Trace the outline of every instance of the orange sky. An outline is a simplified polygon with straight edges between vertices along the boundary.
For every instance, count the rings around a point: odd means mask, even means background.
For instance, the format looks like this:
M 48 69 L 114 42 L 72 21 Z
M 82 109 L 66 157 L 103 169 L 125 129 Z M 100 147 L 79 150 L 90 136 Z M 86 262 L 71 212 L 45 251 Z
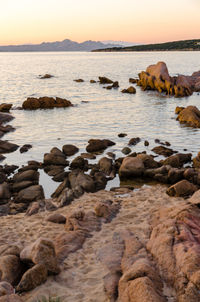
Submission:
M 59 41 L 68 38 L 75 41 L 81 42 L 87 40 L 121 40 L 142 43 L 151 43 L 187 39 L 200 38 L 200 0 L 170 0 L 166 1 L 156 0 L 41 0 L 0 0 L 0 45 L 31 43 L 40 43 L 44 41 Z

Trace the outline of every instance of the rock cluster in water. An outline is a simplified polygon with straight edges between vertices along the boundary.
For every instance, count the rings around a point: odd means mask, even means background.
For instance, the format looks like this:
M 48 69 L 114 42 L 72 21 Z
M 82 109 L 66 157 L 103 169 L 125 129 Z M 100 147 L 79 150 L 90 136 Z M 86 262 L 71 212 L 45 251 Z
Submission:
M 190 76 L 179 75 L 177 76 L 170 76 L 166 65 L 164 62 L 159 62 L 154 65 L 150 65 L 146 70 L 139 73 L 139 80 L 137 81 L 137 85 L 142 87 L 145 90 L 156 90 L 161 93 L 163 92 L 169 95 L 174 95 L 172 96 L 179 97 L 190 96 L 194 92 L 200 91 L 200 71 L 194 73 Z
M 42 97 L 38 98 L 30 97 L 25 101 L 23 102 L 22 107 L 23 109 L 28 110 L 44 109 L 61 108 L 70 107 L 74 105 L 69 101 L 65 99 L 57 97 L 56 98 L 50 97 Z

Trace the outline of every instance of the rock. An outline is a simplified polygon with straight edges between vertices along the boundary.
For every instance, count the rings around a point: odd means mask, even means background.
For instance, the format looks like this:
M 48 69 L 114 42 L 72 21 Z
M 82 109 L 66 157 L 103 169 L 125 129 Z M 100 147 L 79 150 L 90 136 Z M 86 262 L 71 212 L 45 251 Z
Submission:
M 196 81 L 195 77 L 191 76 L 187 76 L 179 75 L 175 77 L 170 77 L 166 64 L 163 62 L 158 62 L 157 64 L 148 66 L 146 70 L 147 71 L 142 71 L 139 75 L 139 81 L 137 81 L 137 85 L 141 86 L 144 90 L 156 90 L 161 93 L 163 92 L 169 95 L 173 95 L 176 97 L 182 97 L 191 95 L 193 92 L 193 86 L 195 86 Z
M 149 142 L 146 140 L 145 139 L 144 144 L 145 146 L 149 146 Z
M 96 81 L 94 80 L 90 80 L 90 83 L 96 83 Z
M 0 297 L 8 295 L 14 294 L 14 289 L 11 284 L 5 281 L 1 282 L 0 283 Z
M 131 145 L 136 145 L 137 144 L 142 140 L 138 137 L 134 138 L 132 138 L 130 139 L 128 144 Z
M 74 79 L 76 80 L 72 80 L 78 83 L 81 83 L 85 81 L 82 79 Z
M 113 82 L 113 84 L 109 86 L 105 87 L 102 87 L 108 89 L 109 90 L 113 88 L 119 88 L 119 84 L 117 80 L 116 82 Z
M 69 175 L 69 179 L 70 183 L 72 189 L 74 189 L 78 186 L 79 186 L 86 192 L 95 192 L 95 186 L 94 181 L 91 176 L 88 175 L 83 173 L 83 172 L 76 173 L 71 172 Z
M 16 151 L 19 147 L 18 145 L 11 143 L 7 141 L 4 141 L 0 140 L 0 153 L 10 153 Z
M 4 113 L 0 112 L 0 125 L 4 124 L 5 123 L 9 122 L 15 118 L 11 115 L 6 113 Z
M 65 224 L 66 222 L 66 217 L 61 214 L 57 213 L 56 213 L 49 215 L 46 219 L 47 221 L 60 224 Z
M 59 207 L 62 207 L 70 204 L 76 196 L 77 193 L 75 187 L 73 190 L 69 188 L 65 188 L 62 192 L 60 196 L 58 197 L 57 202 L 59 203 Z M 84 192 L 82 191 L 80 195 L 81 196 Z
M 200 128 L 200 112 L 197 107 L 193 106 L 189 106 L 179 112 L 177 119 L 180 123 L 184 123 L 188 126 L 190 126 L 196 128 Z
M 99 80 L 100 84 L 111 84 L 114 82 L 106 77 L 99 77 Z
M 136 89 L 132 86 L 128 87 L 130 88 L 124 89 L 121 91 L 122 93 L 135 94 L 136 93 Z
M 32 145 L 28 144 L 26 144 L 22 146 L 19 151 L 21 152 L 19 153 L 22 153 L 27 152 L 31 147 L 32 149 Z
M 108 273 L 103 279 L 104 283 L 104 287 L 106 294 L 108 297 L 110 302 L 113 302 L 117 300 L 118 294 L 118 286 L 119 280 L 121 276 L 121 274 L 119 273 Z
M 129 82 L 133 84 L 137 83 L 137 79 L 131 78 L 129 78 Z
M 179 114 L 184 108 L 185 110 L 185 107 L 181 107 L 177 106 L 175 110 L 175 114 Z
M 14 175 L 13 180 L 13 182 L 18 183 L 18 182 L 29 181 L 37 181 L 38 183 L 39 179 L 39 172 L 38 172 L 34 170 L 29 170 L 22 172 L 18 172 L 18 173 Z
M 12 190 L 12 192 L 18 192 L 22 190 L 31 186 L 39 184 L 38 183 L 38 181 L 21 181 L 23 182 L 18 182 L 13 184 L 11 188 Z
M 56 182 L 60 182 L 65 181 L 63 180 L 67 177 L 67 173 L 69 173 L 64 171 L 62 172 L 61 172 L 57 174 L 51 179 L 54 179 L 52 180 Z
M 22 277 L 21 281 L 20 282 L 16 288 L 16 291 L 19 292 L 29 291 L 35 288 L 43 283 L 47 280 L 47 269 L 45 264 L 36 264 L 36 265 L 26 271 Z
M 131 149 L 128 147 L 124 147 L 121 151 L 122 153 L 126 155 L 131 153 Z
M 120 133 L 119 132 L 118 137 L 123 138 L 121 137 L 126 137 L 128 135 L 125 133 Z
M 4 103 L 0 104 L 0 112 L 9 112 L 13 104 L 9 104 Z
M 13 285 L 16 285 L 21 277 L 22 271 L 22 265 L 21 265 L 19 257 L 18 257 L 14 255 L 6 255 L 0 257 L 0 277 L 1 281 L 5 281 Z
M 90 153 L 91 152 L 95 152 L 102 151 L 109 147 L 110 146 L 116 145 L 115 144 L 115 143 L 109 140 L 105 139 L 91 139 L 87 142 L 89 143 L 86 148 L 86 151 Z
M 121 166 L 119 170 L 119 174 L 120 178 L 125 178 L 138 177 L 142 175 L 145 169 L 145 167 L 142 160 L 140 158 L 136 157 L 125 157 L 123 161 Z
M 69 181 L 67 177 L 63 182 L 59 185 L 54 193 L 52 193 L 51 197 L 54 198 L 60 197 L 59 196 L 65 188 L 69 186 Z
M 43 238 L 38 238 L 35 242 L 29 245 L 22 250 L 20 254 L 20 259 L 25 263 L 44 264 L 49 273 L 57 274 L 61 271 L 60 270 L 56 256 L 55 249 L 53 242 L 51 240 Z
M 174 154 L 175 153 L 177 153 L 177 151 L 175 151 L 169 148 L 162 146 L 156 146 L 158 147 L 154 147 L 152 150 L 153 152 L 159 155 L 164 155 L 162 156 L 168 157 Z
M 110 174 L 112 170 L 112 159 L 106 158 L 108 157 L 104 157 L 100 159 L 98 163 L 100 171 L 104 172 L 106 175 L 110 175 Z
M 190 162 L 191 160 L 192 154 L 190 153 L 186 154 L 178 153 L 179 154 L 172 155 L 166 159 L 162 161 L 162 164 L 165 165 L 170 165 L 172 167 L 176 168 L 180 168 L 186 163 Z
M 190 197 L 189 202 L 193 204 L 198 206 L 200 203 L 200 190 L 198 190 Z
M 160 167 L 160 164 L 156 161 L 154 159 L 152 155 L 143 154 L 139 154 L 138 153 L 137 158 L 140 158 L 142 160 L 144 165 L 146 169 L 155 169 Z
M 52 153 L 47 153 L 45 154 L 44 155 L 44 165 L 54 165 L 59 166 L 57 165 L 66 166 L 69 164 L 68 161 L 66 161 L 65 157 Z
M 9 187 L 7 183 L 5 182 L 1 184 L 0 185 L 0 204 L 2 204 L 8 202 L 9 198 L 10 200 L 11 195 Z
M 112 152 L 108 152 L 106 153 L 110 158 L 115 159 L 116 155 Z
M 183 197 L 187 197 L 191 195 L 196 191 L 197 191 L 197 187 L 188 181 L 186 180 L 182 180 L 168 188 L 166 193 L 170 196 L 174 196 L 179 197 L 179 196 Z
M 19 166 L 13 165 L 4 165 L 3 169 L 4 173 L 8 175 L 12 174 L 15 170 L 19 168 Z
M 22 298 L 15 294 L 11 294 L 13 295 L 10 295 L 6 296 L 8 295 L 0 297 L 0 302 L 23 302 Z
M 77 153 L 79 150 L 76 146 L 72 145 L 64 145 L 62 148 L 63 153 L 67 156 L 71 156 Z
M 50 74 L 46 74 L 42 76 L 40 76 L 40 79 L 48 79 L 54 77 L 54 76 Z
M 16 197 L 15 200 L 15 202 L 20 203 L 29 203 L 37 200 L 41 200 L 44 199 L 44 193 L 43 189 L 41 185 L 34 185 L 20 191 Z
M 84 168 L 87 164 L 88 163 L 87 160 L 86 161 L 83 157 L 79 156 L 74 159 L 73 160 L 70 165 L 70 168 L 73 169 L 78 169 L 83 170 Z
M 9 244 L 3 244 L 5 245 L 1 245 L 0 248 L 0 256 L 14 255 L 19 257 L 20 253 L 20 250 L 18 246 Z
M 96 191 L 102 190 L 105 189 L 107 183 L 107 179 L 104 173 L 102 172 L 96 172 L 93 177 L 95 185 Z
M 199 151 L 197 155 L 194 159 L 193 157 L 193 164 L 195 168 L 200 168 L 200 153 Z
M 85 159 L 92 159 L 90 160 L 95 159 L 96 159 L 96 156 L 94 154 L 88 153 L 81 153 L 81 157 L 83 157 Z
M 0 204 L 0 216 L 7 216 L 9 214 L 10 210 L 10 206 L 7 202 L 6 204 L 2 204 L 4 205 Z
M 6 157 L 0 154 L 0 161 L 3 161 Z
M 184 169 L 181 169 L 173 168 L 169 170 L 168 175 L 168 181 L 170 184 L 174 184 L 180 181 L 184 178 Z
M 69 101 L 68 100 L 57 97 L 55 98 L 51 97 L 48 97 L 44 96 L 46 97 L 34 98 L 33 97 L 27 98 L 27 100 L 23 102 L 22 107 L 24 110 L 28 110 L 45 109 L 49 109 L 61 107 L 70 107 L 74 105 Z

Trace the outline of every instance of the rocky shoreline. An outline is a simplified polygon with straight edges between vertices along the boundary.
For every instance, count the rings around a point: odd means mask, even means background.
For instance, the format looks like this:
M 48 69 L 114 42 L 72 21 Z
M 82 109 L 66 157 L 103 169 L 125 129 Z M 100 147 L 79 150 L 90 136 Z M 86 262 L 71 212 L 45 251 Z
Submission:
M 156 147 L 151 150 L 151 155 L 146 152 L 133 152 L 132 147 L 142 142 L 146 148 L 150 143 L 138 137 L 132 137 L 122 152 L 124 156 L 118 157 L 107 148 L 114 146 L 115 142 L 108 139 L 89 139 L 84 153 L 80 153 L 78 146 L 66 144 L 61 148 L 53 147 L 49 152 L 44 154 L 42 162 L 32 160 L 22 167 L 14 165 L 0 165 L 0 302 L 31 302 L 44 296 L 60 297 L 63 302 L 83 301 L 154 302 L 195 302 L 199 300 L 200 280 L 199 254 L 200 244 L 199 238 L 200 222 L 200 154 L 194 157 L 184 149 L 182 154 L 172 149 L 169 142 L 163 142 L 155 138 Z M 43 97 L 38 99 L 30 98 L 26 100 L 21 108 L 31 110 L 44 108 L 67 107 L 73 106 L 70 101 L 64 99 Z M 188 106 L 187 108 L 176 107 L 179 121 L 193 127 L 200 127 L 200 113 L 196 107 Z M 60 183 L 50 199 L 45 199 L 44 188 L 38 183 L 41 169 L 54 181 Z M 15 129 L 11 126 L 6 124 L 14 118 L 8 113 L 11 105 L 1 104 L 0 109 L 0 131 L 1 137 L 6 133 Z M 20 146 L 0 139 L 0 160 L 4 159 L 4 153 L 16 151 Z M 120 180 L 120 187 L 114 187 L 105 191 L 107 183 L 118 176 Z M 113 84 L 110 89 L 119 87 L 119 84 L 101 76 L 101 84 Z M 134 189 L 133 183 L 147 184 L 153 181 L 156 186 L 143 186 L 140 190 Z M 20 148 L 20 152 L 26 152 L 32 146 L 26 144 Z M 118 137 L 122 139 L 127 133 L 119 133 Z M 130 82 L 140 84 L 137 80 L 130 78 Z M 189 90 L 180 88 L 185 96 Z M 102 157 L 95 161 L 97 155 Z M 132 90 L 127 93 L 136 93 Z

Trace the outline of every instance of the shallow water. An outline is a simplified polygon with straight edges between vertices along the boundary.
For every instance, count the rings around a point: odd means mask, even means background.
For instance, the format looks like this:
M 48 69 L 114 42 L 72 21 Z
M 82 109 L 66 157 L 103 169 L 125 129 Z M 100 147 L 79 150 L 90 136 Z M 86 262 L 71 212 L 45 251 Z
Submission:
M 21 165 L 32 159 L 42 161 L 44 153 L 48 152 L 54 146 L 61 148 L 65 144 L 71 143 L 80 147 L 80 152 L 84 152 L 89 138 L 109 138 L 117 143 L 108 150 L 113 151 L 119 156 L 123 154 L 120 151 L 128 142 L 131 137 L 139 136 L 142 140 L 137 146 L 132 148 L 133 151 L 149 151 L 155 146 L 154 139 L 158 138 L 171 143 L 173 149 L 181 151 L 185 148 L 196 154 L 200 148 L 200 130 L 182 126 L 177 122 L 174 112 L 176 105 L 183 106 L 194 105 L 199 106 L 200 96 L 196 93 L 187 98 L 176 99 L 171 97 L 162 96 L 155 92 L 143 92 L 138 86 L 136 95 L 129 95 L 123 94 L 119 91 L 130 86 L 128 79 L 136 76 L 141 70 L 145 70 L 148 65 L 162 61 L 166 62 L 171 75 L 181 73 L 190 75 L 194 71 L 200 70 L 200 52 L 164 52 L 106 53 L 64 52 L 59 53 L 53 52 L 49 53 L 0 53 L 0 103 L 11 103 L 15 106 L 20 106 L 28 96 L 58 96 L 68 99 L 77 106 L 71 108 L 47 110 L 27 111 L 13 110 L 12 114 L 16 117 L 11 124 L 17 128 L 15 132 L 7 134 L 3 139 L 7 139 L 21 146 L 25 144 L 32 144 L 33 148 L 26 153 L 20 154 L 19 150 L 7 156 L 3 163 L 16 164 Z M 96 80 L 103 75 L 119 82 L 120 86 L 119 90 L 103 90 L 102 85 L 89 83 L 90 79 Z M 42 172 L 40 182 L 44 185 L 47 198 L 58 185 Z M 55 78 L 40 80 L 38 74 L 42 75 L 46 73 L 54 74 Z M 124 138 L 118 138 L 117 133 L 124 132 L 129 135 Z M 85 83 L 77 83 L 72 80 L 83 77 Z M 150 147 L 144 147 L 144 140 L 150 141 Z M 85 100 L 89 103 L 81 103 Z

